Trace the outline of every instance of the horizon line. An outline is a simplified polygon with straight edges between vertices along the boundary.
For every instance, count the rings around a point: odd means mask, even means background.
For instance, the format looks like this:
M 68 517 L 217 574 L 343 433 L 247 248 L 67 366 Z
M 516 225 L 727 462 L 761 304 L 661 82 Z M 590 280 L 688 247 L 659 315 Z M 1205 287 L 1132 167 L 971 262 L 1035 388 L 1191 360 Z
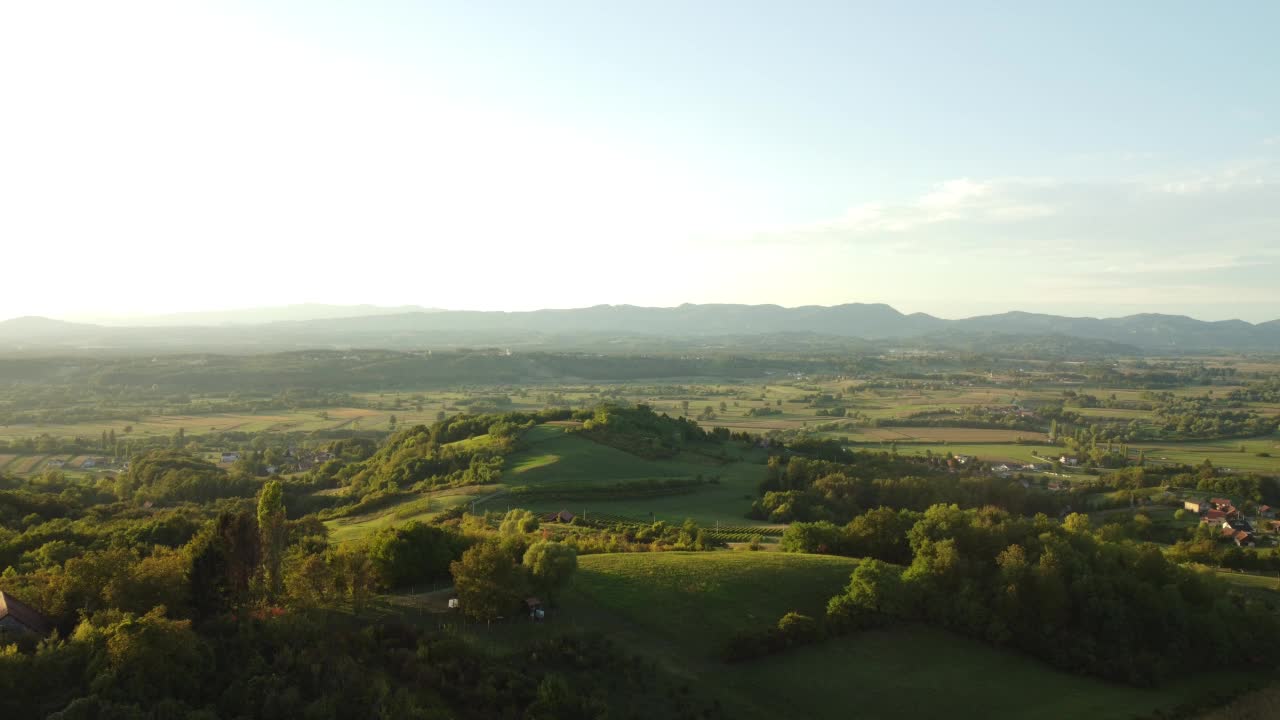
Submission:
M 922 311 L 906 313 L 887 302 L 847 302 L 828 305 L 816 304 L 785 305 L 778 303 L 686 302 L 675 305 L 644 305 L 629 303 L 602 303 L 571 307 L 545 307 L 528 310 L 439 308 L 412 304 L 380 305 L 373 303 L 343 304 L 315 302 L 185 311 L 168 313 L 107 315 L 95 315 L 84 313 L 48 315 L 30 314 L 4 317 L 0 324 L 19 320 L 40 320 L 105 327 L 140 327 L 128 321 L 168 319 L 179 320 L 184 317 L 222 314 L 266 312 L 311 307 L 331 307 L 336 310 L 367 308 L 388 311 L 350 315 L 337 315 L 300 319 L 226 321 L 202 326 L 233 325 L 264 325 L 280 323 L 384 317 L 397 315 L 459 313 L 522 315 L 550 312 L 569 312 L 608 308 L 628 308 L 640 310 L 676 310 L 689 307 L 727 307 L 774 308 L 782 310 L 831 309 L 846 307 L 884 307 L 905 317 L 926 317 L 947 321 L 957 321 L 1017 314 L 1077 320 L 1119 320 L 1144 316 L 1182 318 L 1207 323 L 1243 323 L 1254 327 L 1280 321 L 1280 317 L 1254 322 L 1237 317 L 1218 320 L 1206 320 L 1187 314 L 1150 311 L 1118 315 L 1071 315 L 1015 309 L 956 317 L 946 317 Z M 180 322 L 159 322 L 151 327 L 184 327 Z

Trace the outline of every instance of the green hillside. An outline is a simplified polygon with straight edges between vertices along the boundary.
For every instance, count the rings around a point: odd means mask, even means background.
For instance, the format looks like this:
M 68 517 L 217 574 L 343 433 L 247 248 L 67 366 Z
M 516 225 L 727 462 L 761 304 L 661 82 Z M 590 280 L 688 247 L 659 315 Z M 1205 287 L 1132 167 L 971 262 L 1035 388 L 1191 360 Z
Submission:
M 857 561 L 839 557 L 749 552 L 687 553 L 594 555 L 583 558 L 562 614 L 572 624 L 602 632 L 696 682 L 707 694 L 720 698 L 732 716 L 748 718 L 804 717 L 809 718 L 1045 718 L 1088 717 L 1094 720 L 1129 718 L 1167 708 L 1216 690 L 1222 692 L 1243 682 L 1239 673 L 1200 677 L 1163 688 L 1140 689 L 1058 672 L 1026 656 L 991 647 L 942 631 L 914 625 L 853 635 L 750 662 L 728 665 L 715 658 L 723 641 L 737 631 L 771 625 L 788 609 L 819 614 L 827 599 L 844 585 Z
M 709 658 L 717 655 L 721 644 L 737 631 L 768 627 L 788 610 L 798 610 L 813 615 L 823 612 L 828 598 L 842 591 L 858 561 L 845 557 L 780 553 L 717 552 L 701 553 L 665 552 L 654 553 L 597 555 L 582 557 L 573 588 L 581 597 L 681 646 L 684 652 Z
M 502 480 L 509 487 L 545 488 L 624 483 L 651 480 L 715 480 L 685 491 L 640 498 L 575 500 L 570 492 L 568 498 L 540 499 L 536 495 L 519 501 L 503 498 L 498 500 L 504 507 L 507 502 L 541 512 L 568 508 L 579 514 L 583 512 L 647 521 L 653 519 L 678 522 L 691 517 L 704 526 L 725 525 L 741 526 L 760 524 L 744 517 L 752 504 L 750 498 L 764 474 L 764 467 L 752 453 L 734 442 L 723 445 L 728 460 L 686 449 L 670 458 L 647 459 L 600 443 L 556 426 L 541 425 L 528 431 L 522 439 L 528 446 L 508 457 Z

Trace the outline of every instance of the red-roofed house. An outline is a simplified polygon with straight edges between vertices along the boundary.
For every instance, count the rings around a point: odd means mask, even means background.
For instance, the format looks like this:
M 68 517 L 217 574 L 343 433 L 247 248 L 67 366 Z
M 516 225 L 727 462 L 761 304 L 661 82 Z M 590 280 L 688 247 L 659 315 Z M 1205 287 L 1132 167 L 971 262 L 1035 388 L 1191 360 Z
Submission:
M 1257 515 L 1261 518 L 1272 519 L 1276 517 L 1275 509 L 1268 505 L 1259 505 L 1257 509 Z
M 1212 524 L 1217 525 L 1222 523 L 1226 518 L 1226 512 L 1214 509 L 1206 511 L 1202 519 L 1202 523 Z

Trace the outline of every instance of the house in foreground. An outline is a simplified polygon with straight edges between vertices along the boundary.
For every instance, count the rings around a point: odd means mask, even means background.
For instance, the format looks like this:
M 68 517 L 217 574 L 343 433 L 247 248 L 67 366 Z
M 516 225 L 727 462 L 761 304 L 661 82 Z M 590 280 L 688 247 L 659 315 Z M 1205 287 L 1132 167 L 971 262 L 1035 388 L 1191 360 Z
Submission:
M 48 634 L 51 628 L 48 622 L 39 612 L 0 589 L 0 632 L 23 636 L 43 636 Z

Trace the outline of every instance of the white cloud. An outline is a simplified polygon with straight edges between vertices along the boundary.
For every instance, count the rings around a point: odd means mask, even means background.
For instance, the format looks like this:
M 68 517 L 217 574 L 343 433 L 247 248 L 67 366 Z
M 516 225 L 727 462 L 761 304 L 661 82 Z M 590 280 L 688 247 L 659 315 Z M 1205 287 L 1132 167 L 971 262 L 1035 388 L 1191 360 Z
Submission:
M 897 203 L 861 203 L 836 219 L 758 234 L 754 239 L 761 247 L 849 258 L 843 266 L 837 261 L 808 271 L 815 287 L 827 282 L 814 276 L 842 276 L 862 291 L 861 299 L 885 300 L 921 310 L 952 308 L 952 315 L 963 315 L 966 307 L 1028 307 L 1051 300 L 1074 307 L 1095 304 L 1097 314 L 1108 314 L 1108 306 L 1189 312 L 1228 303 L 1245 304 L 1253 320 L 1280 317 L 1280 295 L 1274 287 L 1280 271 L 1280 180 L 1273 163 L 1254 161 L 1180 176 L 1085 182 L 1035 178 L 960 179 L 941 183 L 913 200 Z

